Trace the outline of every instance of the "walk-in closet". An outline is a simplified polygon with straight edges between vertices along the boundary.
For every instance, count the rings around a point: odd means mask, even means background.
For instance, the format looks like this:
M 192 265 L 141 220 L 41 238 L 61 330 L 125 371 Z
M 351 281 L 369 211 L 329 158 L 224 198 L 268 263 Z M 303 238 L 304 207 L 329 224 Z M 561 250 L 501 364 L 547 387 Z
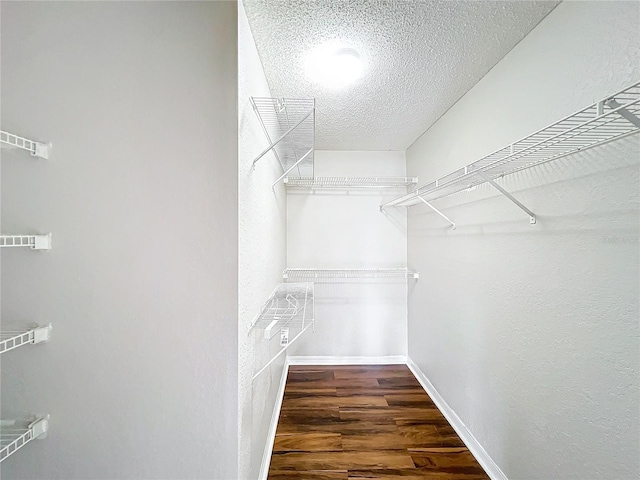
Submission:
M 4 480 L 280 480 L 421 479 L 476 480 L 637 479 L 640 467 L 640 1 L 470 0 L 0 1 L 0 349 L 1 475 Z

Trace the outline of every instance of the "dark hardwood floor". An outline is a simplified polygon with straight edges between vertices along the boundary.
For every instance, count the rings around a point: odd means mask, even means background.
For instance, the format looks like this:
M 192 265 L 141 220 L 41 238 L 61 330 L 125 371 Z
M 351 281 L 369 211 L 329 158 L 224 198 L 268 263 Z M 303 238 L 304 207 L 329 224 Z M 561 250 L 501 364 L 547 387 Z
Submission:
M 383 365 L 379 366 L 294 366 L 290 367 L 270 465 L 269 480 L 295 480 L 400 479 L 407 480 L 419 479 L 484 480 L 489 478 L 405 365 Z

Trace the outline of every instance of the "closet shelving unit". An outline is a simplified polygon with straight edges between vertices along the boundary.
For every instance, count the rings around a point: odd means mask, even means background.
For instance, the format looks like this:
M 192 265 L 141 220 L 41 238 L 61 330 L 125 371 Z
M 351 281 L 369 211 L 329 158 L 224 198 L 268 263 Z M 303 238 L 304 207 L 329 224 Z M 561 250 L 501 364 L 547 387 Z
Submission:
M 315 120 L 315 99 L 270 98 L 262 97 L 251 97 L 251 103 L 270 145 L 258 155 L 254 161 L 254 165 L 271 150 L 282 167 L 283 173 L 273 184 L 273 188 L 287 176 L 314 177 Z
M 370 268 L 348 269 L 328 269 L 306 268 L 286 268 L 283 273 L 283 279 L 287 282 L 294 282 L 307 281 L 317 283 L 330 283 L 339 281 L 354 280 L 379 279 L 399 279 L 406 280 L 419 278 L 419 273 L 405 268 Z
M 25 138 L 5 131 L 0 131 L 0 145 L 4 148 L 12 148 L 25 150 L 30 152 L 32 156 L 38 157 L 44 159 L 48 159 L 51 146 L 51 144 L 46 144 Z
M 285 177 L 284 182 L 287 188 L 308 189 L 312 190 L 317 189 L 370 189 L 393 188 L 404 188 L 416 185 L 418 182 L 418 177 L 337 177 Z
M 558 121 L 532 134 L 502 148 L 472 163 L 428 184 L 421 186 L 409 193 L 383 204 L 381 210 L 391 207 L 404 206 L 408 207 L 423 203 L 431 208 L 452 224 L 455 229 L 455 224 L 434 206 L 430 202 L 470 189 L 485 183 L 490 184 L 529 215 L 531 224 L 536 222 L 535 214 L 499 185 L 496 181 L 504 176 L 551 161 L 637 133 L 640 129 L 640 82 L 631 86 Z
M 0 454 L 0 462 L 1 462 L 33 440 L 46 438 L 49 427 L 49 416 L 40 416 L 30 420 L 0 420 L 0 440 L 1 445 Z
M 49 415 L 36 416 L 28 420 L 19 420 L 13 419 L 0 421 L 0 463 L 33 440 L 46 438 L 49 427 Z M 0 353 L 4 353 L 28 344 L 36 344 L 49 341 L 52 328 L 51 324 L 42 327 L 38 326 L 20 331 L 0 331 Z M 32 156 L 48 160 L 52 144 L 46 144 L 32 140 L 4 131 L 0 131 L 0 147 L 28 151 Z M 50 250 L 52 245 L 52 234 L 22 235 L 0 235 L 0 247 L 26 247 L 36 250 Z
M 17 149 L 27 151 L 33 156 L 44 159 L 48 159 L 51 146 L 51 144 L 46 144 L 32 140 L 4 131 L 0 131 L 0 144 L 2 148 Z M 0 235 L 0 248 L 5 247 L 28 247 L 35 250 L 47 250 L 51 249 L 51 234 L 26 235 Z
M 49 234 L 33 235 L 0 235 L 0 247 L 28 247 L 35 250 L 50 250 L 52 246 L 52 236 L 50 232 Z
M 24 345 L 41 343 L 50 341 L 52 326 L 50 323 L 49 325 L 40 327 L 40 326 L 33 327 L 29 329 L 20 331 L 0 331 L 0 353 L 4 353 Z
M 254 374 L 254 379 L 258 376 L 306 331 L 314 328 L 315 305 L 314 300 L 314 284 L 309 282 L 297 282 L 295 283 L 282 283 L 278 285 L 263 306 L 258 314 L 251 323 L 251 328 L 262 331 L 265 339 L 269 341 L 279 333 L 281 338 L 280 344 L 282 349 Z M 289 329 L 294 329 L 298 332 L 294 338 L 289 341 Z

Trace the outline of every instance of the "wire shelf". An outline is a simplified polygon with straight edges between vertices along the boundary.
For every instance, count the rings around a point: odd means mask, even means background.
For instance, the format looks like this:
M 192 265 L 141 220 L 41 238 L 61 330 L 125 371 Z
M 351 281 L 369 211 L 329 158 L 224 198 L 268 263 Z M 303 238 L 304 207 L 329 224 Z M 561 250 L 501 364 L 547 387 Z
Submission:
M 327 189 L 366 188 L 390 188 L 407 187 L 418 183 L 418 177 L 286 177 L 284 180 L 285 185 L 290 188 Z
M 419 203 L 421 198 L 427 201 L 434 201 L 510 174 L 636 133 L 640 130 L 640 82 L 630 87 L 571 115 L 518 141 L 496 151 L 470 164 L 398 198 L 384 204 L 381 208 L 396 206 L 411 206 Z
M 288 175 L 313 177 L 314 171 L 315 110 L 315 99 L 268 98 L 262 97 L 251 97 L 251 102 L 271 147 L 265 150 L 254 160 L 254 164 L 265 154 L 272 149 L 282 168 L 284 173 L 275 183 Z
M 36 344 L 49 341 L 51 335 L 52 325 L 50 324 L 43 327 L 36 326 L 27 330 L 17 331 L 0 331 L 0 353 L 4 353 L 24 345 L 31 344 Z
M 51 144 L 45 144 L 35 141 L 4 131 L 0 131 L 0 144 L 4 147 L 21 149 L 30 152 L 32 156 L 34 156 L 45 159 L 48 159 Z
M 309 282 L 301 282 L 297 283 L 283 283 L 278 285 L 251 324 L 251 328 L 263 331 L 265 340 L 270 340 L 279 333 L 281 349 L 274 355 L 260 368 L 253 374 L 253 379 L 257 378 L 264 371 L 310 328 L 314 328 L 315 317 L 314 284 Z M 289 340 L 289 329 L 295 329 L 298 333 L 293 339 Z
M 35 250 L 48 250 L 52 248 L 52 235 L 51 233 L 44 235 L 0 235 L 0 247 L 29 247 Z
M 0 423 L 0 462 L 1 462 L 33 440 L 46 438 L 49 427 L 49 415 L 41 417 L 38 417 L 31 421 L 11 420 L 2 420 Z
M 263 330 L 266 339 L 272 339 L 280 327 L 298 327 L 303 328 L 314 321 L 314 290 L 313 283 L 304 282 L 300 283 L 283 283 L 278 285 L 250 326 Z
M 419 278 L 419 273 L 405 268 L 387 268 L 339 269 L 319 269 L 289 268 L 284 270 L 283 277 L 286 281 L 308 281 L 318 283 L 331 283 L 332 281 L 345 280 L 380 279 L 401 279 L 406 280 Z

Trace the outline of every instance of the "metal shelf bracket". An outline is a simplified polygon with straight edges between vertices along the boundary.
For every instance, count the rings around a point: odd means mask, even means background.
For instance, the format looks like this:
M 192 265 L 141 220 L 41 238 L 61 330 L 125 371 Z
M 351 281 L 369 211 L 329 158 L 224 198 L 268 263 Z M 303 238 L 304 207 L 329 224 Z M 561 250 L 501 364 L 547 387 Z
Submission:
M 29 247 L 34 250 L 50 250 L 52 247 L 52 233 L 41 235 L 0 235 L 0 247 Z
M 277 184 L 283 179 L 286 178 L 287 174 L 291 171 L 307 158 L 313 151 L 313 148 L 309 150 L 298 160 L 290 167 L 272 184 L 272 189 L 274 189 Z
M 612 98 L 603 103 L 607 104 L 606 105 L 612 109 L 618 109 L 617 112 L 618 114 L 627 120 L 636 127 L 640 128 L 640 118 L 639 118 L 631 112 L 625 108 L 619 108 L 623 106 L 613 98 Z
M 536 224 L 536 218 L 534 213 L 507 191 L 488 176 L 482 172 L 477 172 L 477 174 L 494 187 L 508 199 L 525 212 L 529 215 L 529 224 Z
M 264 150 L 254 159 L 253 163 L 254 167 L 257 162 L 265 155 L 284 139 L 294 130 L 300 125 L 313 113 L 314 113 L 314 109 L 312 109 L 298 122 L 290 128 L 281 136 L 274 142 L 270 142 L 270 145 Z M 263 129 L 265 128 L 263 124 Z
M 31 153 L 32 156 L 44 159 L 48 159 L 52 143 L 46 144 L 28 139 L 5 131 L 0 131 L 0 143 L 4 148 L 19 149 L 25 150 Z
M 33 440 L 36 439 L 40 440 L 46 438 L 49 428 L 49 415 L 42 415 L 27 423 L 23 421 L 11 420 L 2 420 L 0 423 L 0 436 L 1 440 L 0 461 L 1 462 Z
M 24 345 L 31 344 L 36 344 L 50 341 L 52 328 L 51 324 L 41 327 L 37 326 L 25 331 L 4 331 L 0 332 L 0 353 L 4 353 Z
M 456 224 L 451 220 L 444 214 L 430 203 L 425 200 L 421 197 L 417 198 L 421 201 L 436 213 L 439 215 L 449 223 L 451 224 L 452 230 L 456 230 Z
M 310 327 L 314 329 L 315 304 L 314 299 L 314 284 L 309 282 L 301 282 L 297 283 L 283 283 L 278 285 L 260 311 L 251 323 L 250 328 L 255 328 L 263 331 L 264 339 L 268 341 L 280 334 L 280 351 L 275 355 L 254 374 L 252 379 L 256 378 L 263 372 L 292 344 Z M 290 328 L 300 329 L 298 334 L 289 341 L 289 334 Z

